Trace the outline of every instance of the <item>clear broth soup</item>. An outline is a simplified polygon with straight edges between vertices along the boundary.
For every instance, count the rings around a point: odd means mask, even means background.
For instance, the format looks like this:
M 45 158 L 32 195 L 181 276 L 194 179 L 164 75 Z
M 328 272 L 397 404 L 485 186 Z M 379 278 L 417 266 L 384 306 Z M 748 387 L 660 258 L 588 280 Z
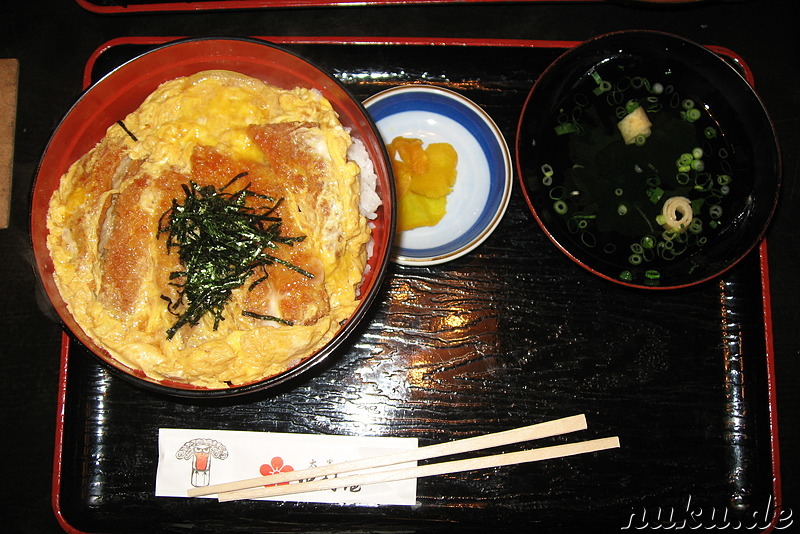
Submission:
M 618 66 L 610 66 L 604 73 L 602 64 L 581 77 L 570 94 L 560 102 L 545 128 L 552 127 L 555 134 L 547 133 L 538 148 L 543 163 L 536 178 L 543 210 L 560 220 L 568 237 L 600 259 L 624 266 L 617 275 L 622 280 L 658 286 L 662 270 L 677 260 L 689 260 L 725 226 L 725 219 L 733 214 L 731 190 L 737 186 L 732 163 L 732 149 L 708 106 L 691 94 L 683 94 L 670 81 L 670 72 L 647 73 L 639 67 L 639 75 L 631 76 Z M 649 133 L 640 135 L 632 144 L 626 144 L 618 126 L 619 121 L 637 108 L 642 108 L 651 125 Z M 691 220 L 678 229 L 671 229 L 664 219 L 664 203 L 672 197 L 684 197 L 691 208 Z M 698 265 L 689 265 L 689 272 Z

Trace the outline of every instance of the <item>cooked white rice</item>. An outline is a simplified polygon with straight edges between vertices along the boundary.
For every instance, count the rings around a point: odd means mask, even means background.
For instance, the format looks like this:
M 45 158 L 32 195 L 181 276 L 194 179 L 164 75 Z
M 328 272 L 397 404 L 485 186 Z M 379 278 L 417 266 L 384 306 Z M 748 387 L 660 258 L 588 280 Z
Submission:
M 381 200 L 376 191 L 377 183 L 377 176 L 375 172 L 373 164 L 363 143 L 360 139 L 352 138 L 353 142 L 348 151 L 348 157 L 359 165 L 361 170 L 360 177 L 360 210 L 362 215 L 370 220 L 376 219 L 376 211 L 381 204 Z

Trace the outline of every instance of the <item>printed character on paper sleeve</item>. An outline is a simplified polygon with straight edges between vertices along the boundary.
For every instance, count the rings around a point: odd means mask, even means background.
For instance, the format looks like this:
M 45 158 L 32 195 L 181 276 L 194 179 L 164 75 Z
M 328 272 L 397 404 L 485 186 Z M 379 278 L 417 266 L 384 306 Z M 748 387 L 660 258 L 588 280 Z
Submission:
M 228 450 L 223 444 L 215 440 L 206 438 L 197 438 L 187 442 L 177 451 L 176 456 L 180 460 L 191 460 L 192 469 L 191 472 L 191 484 L 195 487 L 201 487 L 210 485 L 211 458 L 219 460 L 225 460 L 228 456 Z

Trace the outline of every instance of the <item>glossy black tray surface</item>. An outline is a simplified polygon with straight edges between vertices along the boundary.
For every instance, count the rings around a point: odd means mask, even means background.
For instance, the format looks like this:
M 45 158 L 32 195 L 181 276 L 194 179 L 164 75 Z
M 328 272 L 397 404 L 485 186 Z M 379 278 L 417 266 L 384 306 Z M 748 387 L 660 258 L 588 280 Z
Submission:
M 780 492 L 773 420 L 775 413 L 764 245 L 718 280 L 676 291 L 643 291 L 618 286 L 587 273 L 556 249 L 535 223 L 515 182 L 511 203 L 497 231 L 475 251 L 450 263 L 432 267 L 392 266 L 382 294 L 365 325 L 324 368 L 273 393 L 227 401 L 201 402 L 160 397 L 138 389 L 110 374 L 74 343 L 64 347 L 53 503 L 64 528 L 75 532 L 457 532 L 605 532 L 686 521 L 709 529 L 723 520 L 765 530 Z M 419 480 L 416 507 L 364 507 L 254 501 L 226 503 L 154 496 L 159 427 L 414 437 L 426 445 L 585 412 L 590 427 L 579 435 L 543 440 L 542 445 L 618 434 L 622 448 L 597 454 Z M 491 114 L 513 148 L 517 118 L 533 81 L 569 43 L 517 42 L 340 42 L 283 43 L 332 71 L 361 99 L 389 86 L 420 81 L 450 87 L 475 101 Z M 92 79 L 155 45 L 142 41 L 127 43 L 123 40 L 102 49 L 89 64 Z

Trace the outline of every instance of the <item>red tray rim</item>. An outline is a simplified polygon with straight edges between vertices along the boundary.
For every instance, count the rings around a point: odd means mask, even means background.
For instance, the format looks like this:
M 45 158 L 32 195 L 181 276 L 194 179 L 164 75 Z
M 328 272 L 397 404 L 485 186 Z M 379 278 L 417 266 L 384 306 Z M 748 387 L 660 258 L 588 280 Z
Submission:
M 324 7 L 337 6 L 371 6 L 437 4 L 493 3 L 501 1 L 505 3 L 527 3 L 552 0 L 203 0 L 192 2 L 169 1 L 161 3 L 151 3 L 132 5 L 102 6 L 96 4 L 90 0 L 76 0 L 77 4 L 86 10 L 94 13 L 109 14 L 180 11 L 233 10 L 272 8 Z M 588 0 L 557 0 L 561 2 L 584 2 Z
M 779 522 L 783 505 L 781 480 L 776 381 L 770 284 L 767 239 L 763 238 L 758 246 L 762 311 L 764 323 L 768 405 L 770 436 L 770 459 L 772 471 L 773 514 L 764 533 L 772 532 Z M 572 48 L 583 41 L 562 40 L 394 37 L 298 36 L 256 36 L 256 38 L 280 44 L 329 44 L 346 45 L 350 44 L 466 46 L 478 46 L 546 48 Z M 63 332 L 61 343 L 53 463 L 51 502 L 54 513 L 60 526 L 69 534 L 88 534 L 74 528 L 65 518 L 60 504 L 62 464 L 69 351 L 71 338 Z M 125 44 L 157 45 L 180 39 L 186 36 L 141 36 L 116 38 L 107 41 L 95 49 L 86 62 L 83 75 L 83 89 L 88 88 L 92 80 L 91 71 L 98 58 L 108 49 Z M 748 83 L 755 85 L 752 72 L 742 57 L 727 48 L 719 46 L 706 46 L 711 50 L 732 60 L 741 68 Z M 269 3 L 286 4 L 279 0 L 233 0 L 233 3 Z M 374 0 L 374 3 L 409 3 L 409 0 Z M 335 0 L 303 0 L 307 2 L 342 3 Z M 81 4 L 85 0 L 75 0 Z

